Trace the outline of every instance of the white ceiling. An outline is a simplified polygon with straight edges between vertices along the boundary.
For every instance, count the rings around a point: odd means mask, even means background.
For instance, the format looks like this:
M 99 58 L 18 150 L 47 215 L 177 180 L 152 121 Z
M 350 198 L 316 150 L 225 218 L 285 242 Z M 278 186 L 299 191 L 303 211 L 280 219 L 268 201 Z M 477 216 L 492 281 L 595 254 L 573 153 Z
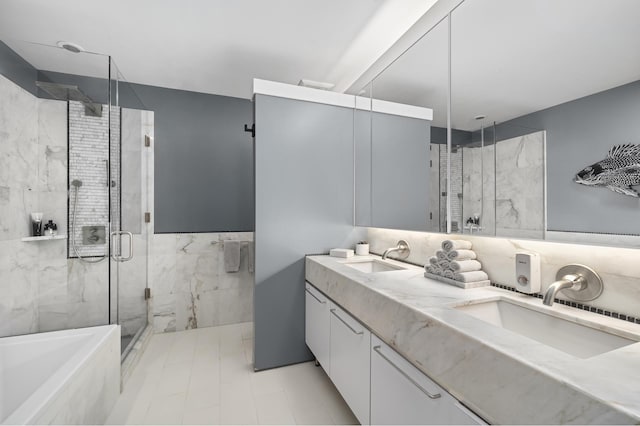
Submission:
M 452 13 L 452 127 L 471 131 L 480 127 L 473 117 L 482 114 L 486 115 L 485 123 L 500 122 L 640 79 L 640 0 L 467 0 Z M 447 32 L 446 20 L 420 41 L 379 76 L 373 83 L 373 97 L 434 108 L 434 124 L 446 127 L 447 75 Z
M 134 0 L 1 0 L 0 5 L 0 38 L 37 68 L 78 74 L 105 76 L 104 58 L 96 57 L 86 60 L 87 55 L 76 55 L 75 60 L 69 53 L 16 42 L 20 40 L 51 45 L 61 40 L 76 42 L 88 51 L 111 55 L 125 78 L 130 82 L 245 98 L 250 98 L 252 78 L 258 78 L 294 84 L 303 78 L 318 81 L 353 81 L 381 54 L 380 49 L 386 49 L 433 4 L 434 0 L 282 0 Z M 370 33 L 377 34 L 376 49 L 366 49 Z M 386 40 L 379 34 L 388 34 Z
M 337 83 L 337 90 L 359 91 L 351 85 L 434 4 L 433 0 L 111 0 L 102 3 L 93 0 L 0 0 L 0 38 L 39 69 L 99 76 L 106 76 L 105 57 L 71 54 L 66 51 L 13 42 L 23 40 L 50 45 L 62 40 L 73 41 L 94 52 L 111 54 L 127 81 L 165 87 L 246 98 L 250 98 L 253 77 L 294 84 L 303 79 Z M 640 79 L 640 0 L 467 0 L 452 13 L 452 127 L 469 131 L 479 127 L 473 116 L 484 114 L 487 122 L 499 122 Z M 434 124 L 446 127 L 447 75 L 447 29 L 445 20 L 375 79 L 373 97 L 434 108 Z

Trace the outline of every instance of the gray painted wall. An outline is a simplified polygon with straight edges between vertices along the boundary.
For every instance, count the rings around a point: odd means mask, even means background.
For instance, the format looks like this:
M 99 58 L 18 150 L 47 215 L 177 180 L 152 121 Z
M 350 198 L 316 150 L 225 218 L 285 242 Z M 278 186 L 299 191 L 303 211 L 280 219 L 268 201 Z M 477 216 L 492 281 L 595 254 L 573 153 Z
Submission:
M 250 100 L 183 91 L 136 84 L 132 86 L 146 107 L 155 112 L 155 204 L 156 212 L 155 233 L 253 231 L 254 202 L 253 193 L 253 151 L 251 135 L 243 131 L 243 125 L 253 123 L 253 104 Z
M 496 140 L 502 140 L 529 133 L 534 129 L 547 130 L 547 175 L 548 229 L 554 231 L 595 232 L 622 234 L 640 234 L 640 199 L 618 194 L 604 188 L 587 187 L 573 182 L 574 175 L 585 167 L 603 159 L 614 144 L 640 144 L 640 81 L 627 84 L 508 121 L 496 127 Z
M 252 101 L 248 100 L 123 82 L 118 83 L 118 101 L 122 107 L 155 111 L 155 204 L 156 210 L 155 233 L 176 233 L 252 231 L 254 210 L 252 157 L 252 137 L 243 130 L 243 125 L 253 123 Z M 0 46 L 1 71 L 26 76 L 21 81 L 22 85 L 31 85 L 35 93 L 34 80 L 38 80 L 78 85 L 94 101 L 104 103 L 108 101 L 109 80 L 47 71 L 37 71 L 32 67 L 23 74 L 21 70 L 30 65 L 8 48 L 4 49 Z M 48 97 L 47 93 L 36 92 L 41 97 Z M 111 93 L 115 100 L 115 90 Z
M 254 319 L 254 367 L 259 370 L 310 360 L 312 356 L 305 343 L 304 258 L 305 254 L 324 253 L 335 247 L 348 247 L 354 244 L 358 236 L 353 223 L 353 109 L 344 108 L 261 95 L 255 95 L 256 134 L 255 143 L 255 260 Z
M 356 156 L 355 170 L 356 188 L 356 225 L 411 230 L 426 231 L 430 228 L 428 216 L 430 193 L 429 179 L 430 139 L 431 132 L 430 121 L 375 112 L 356 110 L 354 121 L 354 133 Z

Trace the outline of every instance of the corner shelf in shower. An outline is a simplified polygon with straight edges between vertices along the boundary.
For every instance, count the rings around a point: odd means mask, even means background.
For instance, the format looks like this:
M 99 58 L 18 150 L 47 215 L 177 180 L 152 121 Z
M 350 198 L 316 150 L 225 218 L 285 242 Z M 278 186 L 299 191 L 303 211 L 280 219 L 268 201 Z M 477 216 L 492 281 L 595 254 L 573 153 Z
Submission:
M 21 239 L 21 241 L 26 242 L 40 241 L 53 240 L 58 240 L 67 239 L 67 235 L 55 235 L 53 236 L 43 236 L 25 237 Z

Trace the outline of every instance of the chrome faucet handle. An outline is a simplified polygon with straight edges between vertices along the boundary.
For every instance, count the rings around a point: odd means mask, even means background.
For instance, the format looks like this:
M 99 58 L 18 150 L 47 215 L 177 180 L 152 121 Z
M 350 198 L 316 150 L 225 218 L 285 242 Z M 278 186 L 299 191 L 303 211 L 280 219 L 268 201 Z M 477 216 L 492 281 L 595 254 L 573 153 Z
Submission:
M 547 290 L 544 296 L 543 303 L 550 306 L 552 305 L 556 292 L 562 291 L 570 300 L 585 302 L 594 300 L 602 294 L 603 288 L 602 278 L 592 269 L 584 265 L 578 264 L 569 264 L 559 269 L 556 275 L 556 282 L 551 285 Z

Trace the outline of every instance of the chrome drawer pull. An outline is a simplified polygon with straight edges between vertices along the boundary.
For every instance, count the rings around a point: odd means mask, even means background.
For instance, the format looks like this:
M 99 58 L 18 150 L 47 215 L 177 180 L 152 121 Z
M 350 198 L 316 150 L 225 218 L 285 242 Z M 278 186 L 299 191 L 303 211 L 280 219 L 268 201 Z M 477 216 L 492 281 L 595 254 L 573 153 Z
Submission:
M 437 399 L 441 397 L 441 393 L 432 394 L 426 390 L 402 370 L 380 351 L 381 346 L 377 345 L 372 348 L 386 361 L 400 373 L 415 386 L 427 396 L 431 399 Z
M 309 290 L 305 288 L 305 291 L 310 294 L 313 298 L 317 300 L 319 303 L 324 304 L 327 302 L 321 300 L 310 291 Z
M 337 318 L 345 325 L 355 334 L 358 335 L 362 335 L 363 333 L 363 331 L 358 331 L 353 328 L 345 321 L 338 315 L 335 313 L 336 309 L 330 309 L 330 312 Z

